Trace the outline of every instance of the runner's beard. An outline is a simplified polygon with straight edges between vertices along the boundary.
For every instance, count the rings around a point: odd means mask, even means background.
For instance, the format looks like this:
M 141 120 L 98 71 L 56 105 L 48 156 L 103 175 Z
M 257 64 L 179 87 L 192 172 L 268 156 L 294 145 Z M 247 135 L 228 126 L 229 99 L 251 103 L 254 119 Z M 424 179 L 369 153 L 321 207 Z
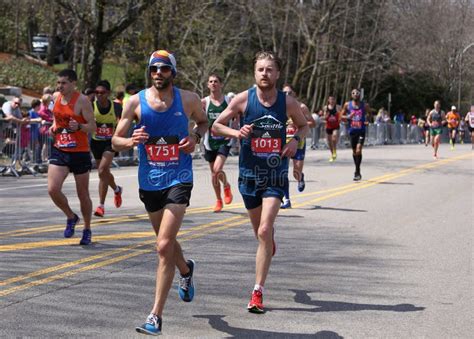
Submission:
M 166 78 L 165 77 L 155 80 L 153 80 L 153 84 L 156 89 L 161 90 L 168 88 L 171 84 L 172 83 L 171 78 L 172 77 Z M 161 84 L 158 83 L 157 80 L 161 80 Z
M 275 83 L 273 82 L 269 79 L 260 79 L 257 84 L 258 87 L 263 90 L 271 89 L 275 87 Z M 265 80 L 265 82 L 262 82 L 262 80 Z

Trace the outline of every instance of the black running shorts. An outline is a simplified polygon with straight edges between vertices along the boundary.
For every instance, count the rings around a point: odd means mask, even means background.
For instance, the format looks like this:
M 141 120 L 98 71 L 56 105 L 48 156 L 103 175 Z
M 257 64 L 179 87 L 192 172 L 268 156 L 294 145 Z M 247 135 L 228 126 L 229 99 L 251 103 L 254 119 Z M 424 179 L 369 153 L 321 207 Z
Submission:
M 92 167 L 90 152 L 65 152 L 60 150 L 52 146 L 51 155 L 49 159 L 49 164 L 60 166 L 67 166 L 72 173 L 77 175 L 86 173 L 90 171 Z
M 146 211 L 152 213 L 158 211 L 162 209 L 168 204 L 184 204 L 189 207 L 189 203 L 193 186 L 193 183 L 181 183 L 162 190 L 154 191 L 150 191 L 139 189 L 139 194 L 140 200 L 144 203 Z

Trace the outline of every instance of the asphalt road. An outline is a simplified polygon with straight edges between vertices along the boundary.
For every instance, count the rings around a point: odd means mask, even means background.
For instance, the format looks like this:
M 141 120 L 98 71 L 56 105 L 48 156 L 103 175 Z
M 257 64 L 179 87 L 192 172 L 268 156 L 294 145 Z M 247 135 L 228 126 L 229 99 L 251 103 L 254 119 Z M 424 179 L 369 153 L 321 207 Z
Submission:
M 166 305 L 163 323 L 163 334 L 168 337 L 375 338 L 472 338 L 473 282 L 472 262 L 473 192 L 473 153 L 470 145 L 459 145 L 454 152 L 442 144 L 440 160 L 434 161 L 430 150 L 421 145 L 365 148 L 362 168 L 363 181 L 356 183 L 352 182 L 353 166 L 350 150 L 340 150 L 335 164 L 327 163 L 329 151 L 308 151 L 305 166 L 307 188 L 298 194 L 295 181 L 291 183 L 293 209 L 281 211 L 276 223 L 277 253 L 273 260 L 264 296 L 267 312 L 262 315 L 248 314 L 246 307 L 253 285 L 256 243 L 238 193 L 234 190 L 235 201 L 218 214 L 212 213 L 213 198 L 208 167 L 204 160 L 195 160 L 195 184 L 191 202 L 179 236 L 186 256 L 196 260 L 196 297 L 192 303 L 182 303 L 173 285 Z M 82 226 L 73 239 L 63 239 L 64 217 L 48 198 L 45 177 L 0 178 L 0 337 L 140 337 L 133 329 L 144 321 L 153 303 L 156 262 L 153 234 L 137 192 L 136 167 L 126 167 L 114 170 L 118 183 L 125 187 L 123 208 L 115 209 L 110 195 L 106 203 L 105 219 L 93 218 L 93 246 L 78 246 Z M 75 211 L 79 211 L 72 176 L 63 187 Z M 230 157 L 227 164 L 227 173 L 234 188 L 237 180 L 236 157 Z M 91 174 L 91 193 L 94 205 L 98 202 L 96 171 Z

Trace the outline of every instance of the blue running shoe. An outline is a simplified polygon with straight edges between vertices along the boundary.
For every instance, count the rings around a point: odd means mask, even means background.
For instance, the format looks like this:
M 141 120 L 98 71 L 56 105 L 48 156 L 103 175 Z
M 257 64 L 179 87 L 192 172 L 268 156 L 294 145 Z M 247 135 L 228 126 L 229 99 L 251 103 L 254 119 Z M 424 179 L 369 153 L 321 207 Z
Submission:
M 138 333 L 140 333 L 150 335 L 157 336 L 161 334 L 162 322 L 161 318 L 157 316 L 154 314 L 150 314 L 147 318 L 146 322 L 142 325 L 138 327 L 135 328 Z
M 191 302 L 193 299 L 195 290 L 193 280 L 193 276 L 195 265 L 195 261 L 191 259 L 187 261 L 187 264 L 190 269 L 190 271 L 189 275 L 185 277 L 179 276 L 178 292 L 181 299 L 186 302 Z
M 74 213 L 74 217 L 70 219 L 67 219 L 67 223 L 66 227 L 64 231 L 64 236 L 65 238 L 69 238 L 73 236 L 75 232 L 75 227 L 77 223 L 78 223 L 80 219 L 78 215 Z
M 283 202 L 280 207 L 282 209 L 287 209 L 291 208 L 291 203 L 290 199 L 284 199 Z
M 91 230 L 89 229 L 85 229 L 84 228 L 82 237 L 80 241 L 80 245 L 89 245 L 91 242 L 91 235 L 92 237 Z
M 298 181 L 298 185 L 297 187 L 299 192 L 303 192 L 305 188 L 304 174 L 302 172 L 301 179 L 302 180 Z

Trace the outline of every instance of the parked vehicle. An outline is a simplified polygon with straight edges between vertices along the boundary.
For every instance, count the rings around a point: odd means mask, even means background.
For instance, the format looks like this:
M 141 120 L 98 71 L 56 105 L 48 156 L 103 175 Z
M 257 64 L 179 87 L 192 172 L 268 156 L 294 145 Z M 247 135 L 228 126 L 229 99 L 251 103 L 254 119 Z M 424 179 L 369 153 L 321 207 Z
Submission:
M 47 58 L 48 49 L 49 45 L 49 36 L 46 34 L 38 34 L 32 37 L 32 43 L 32 47 L 31 45 L 32 54 L 36 57 L 43 60 Z M 55 44 L 56 48 L 55 54 L 55 58 L 54 63 L 63 63 L 66 58 L 66 50 L 65 45 L 62 39 L 58 35 L 54 38 L 56 39 Z

